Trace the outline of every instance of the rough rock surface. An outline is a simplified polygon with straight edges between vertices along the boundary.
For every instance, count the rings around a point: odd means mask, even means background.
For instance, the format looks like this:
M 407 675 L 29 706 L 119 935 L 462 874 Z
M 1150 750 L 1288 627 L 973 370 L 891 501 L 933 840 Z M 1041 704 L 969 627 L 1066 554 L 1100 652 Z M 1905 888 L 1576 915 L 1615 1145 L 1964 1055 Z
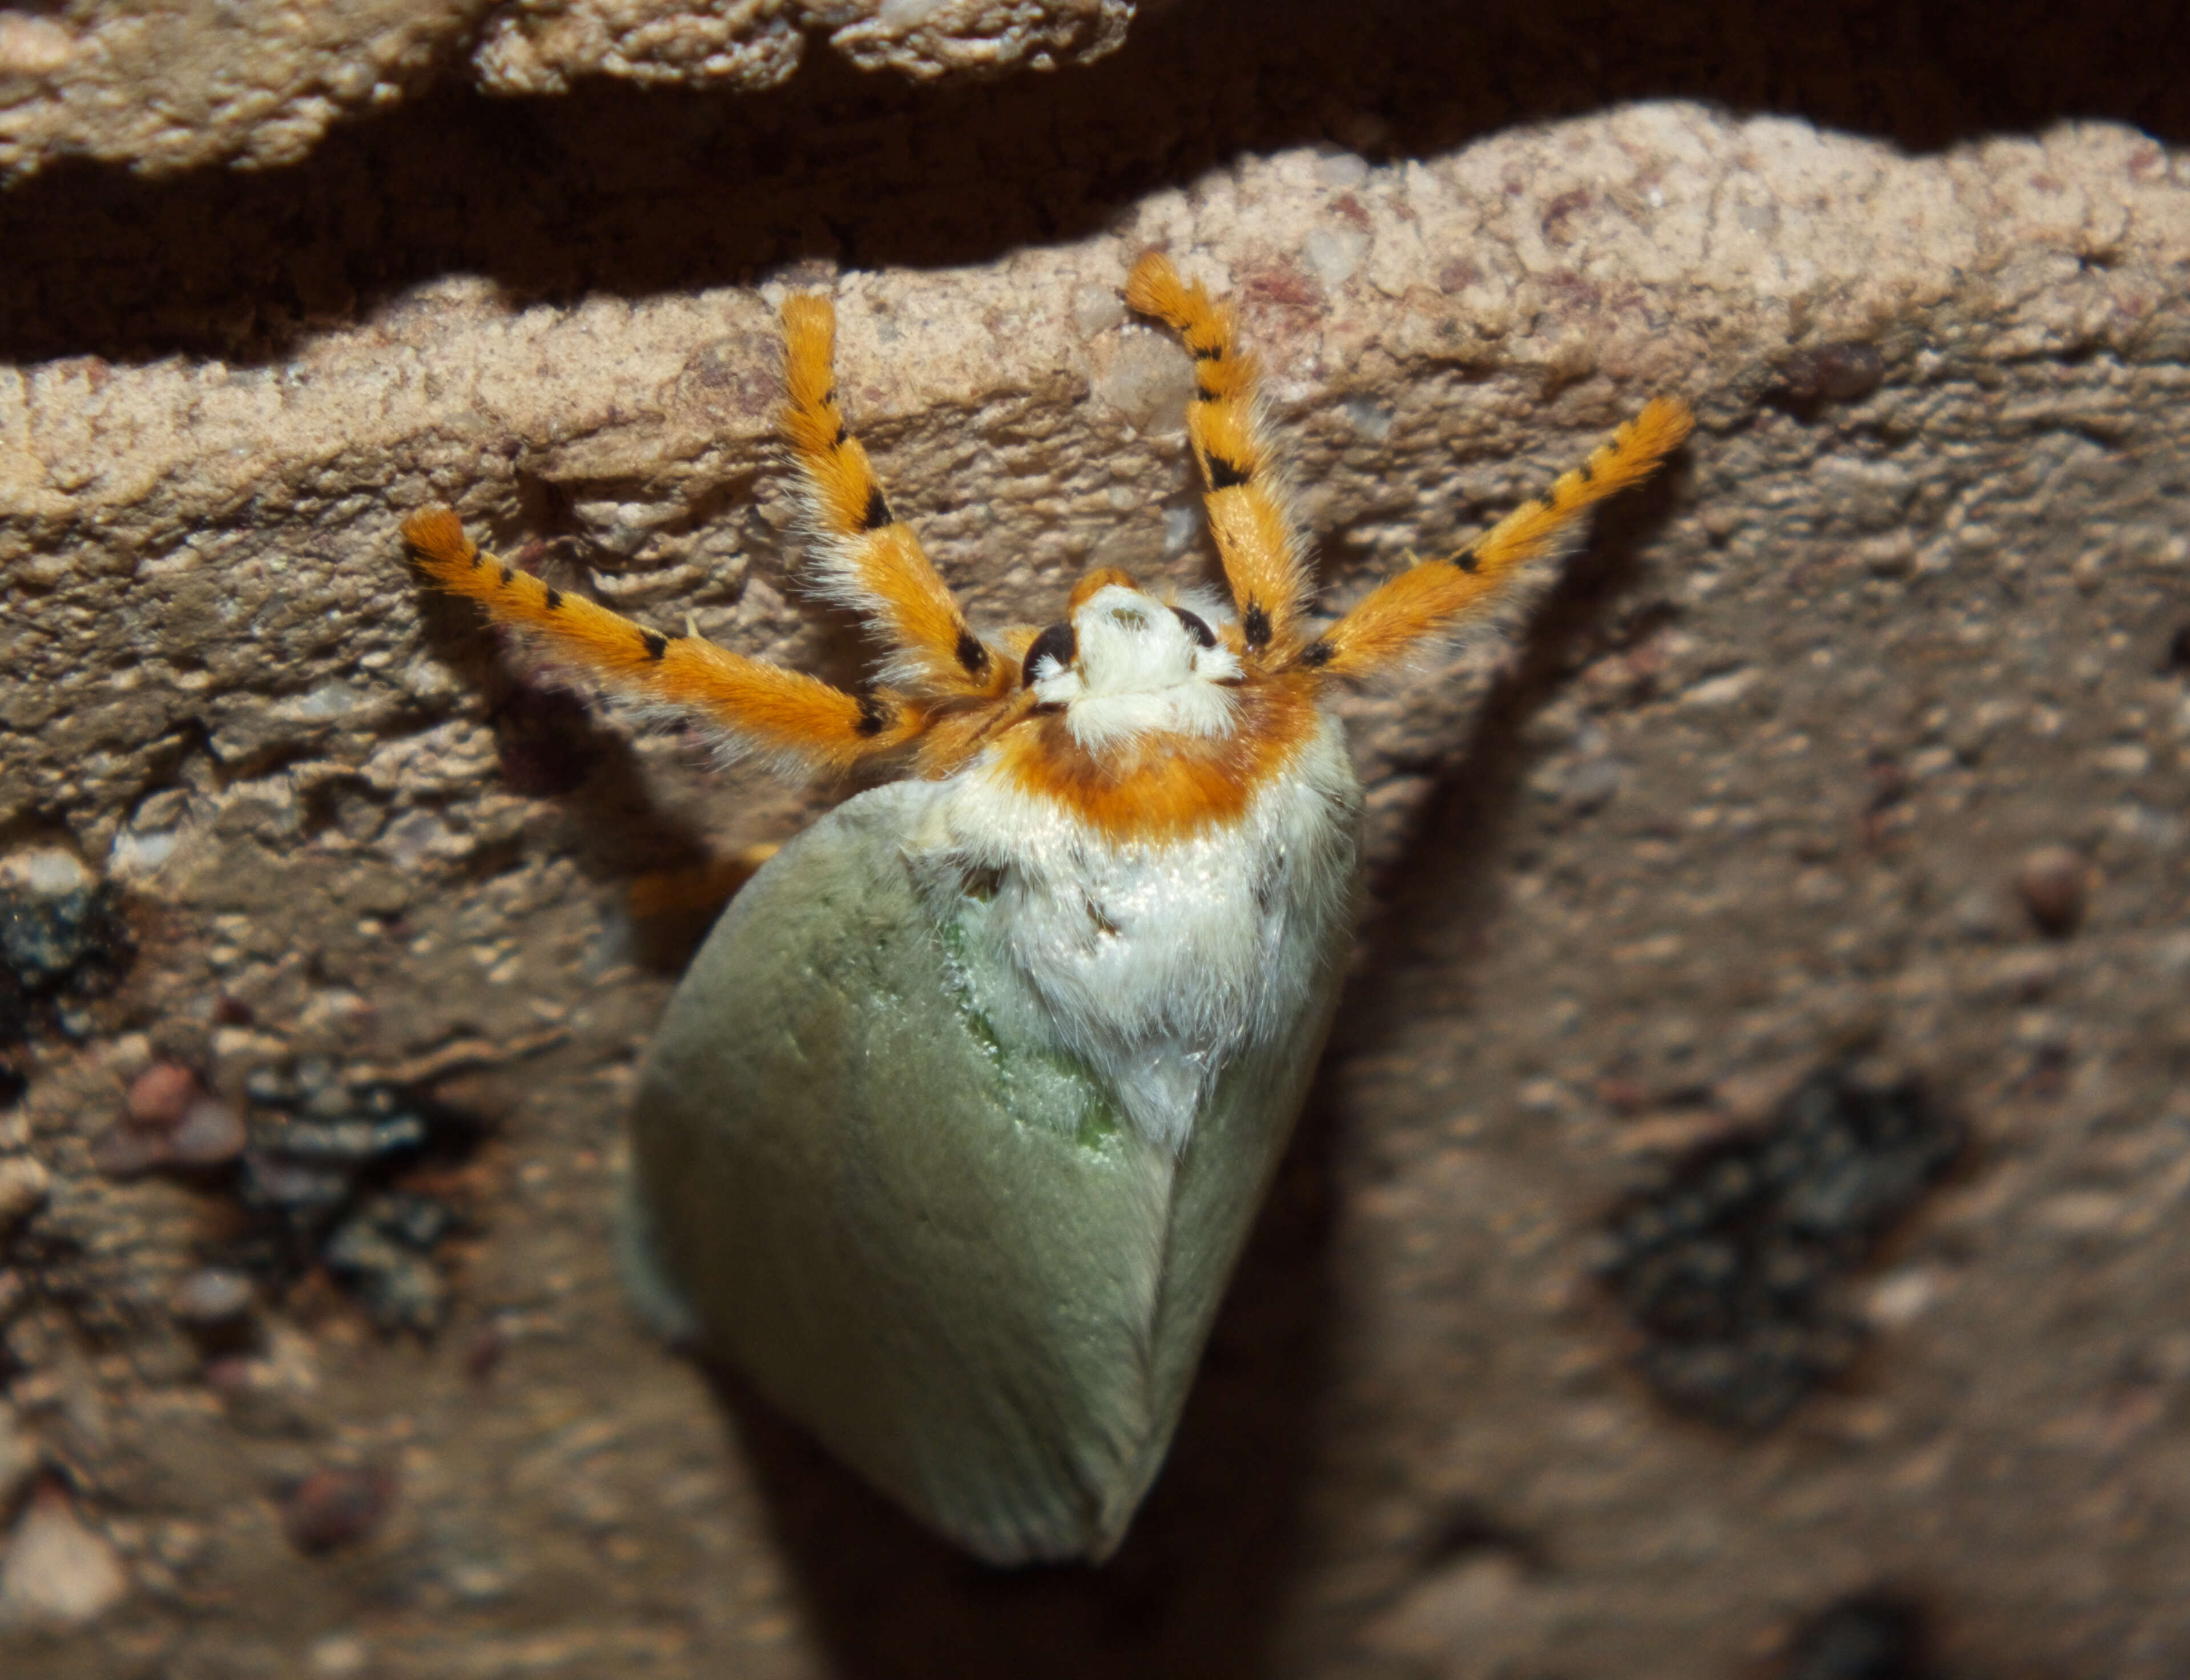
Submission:
M 805 31 L 825 31 L 828 44 L 861 70 L 889 70 L 922 80 L 961 72 L 1052 68 L 1098 58 L 1121 45 L 1133 11 L 1132 0 L 740 0 L 727 6 L 695 7 L 687 0 L 509 0 L 491 14 L 471 64 L 479 88 L 492 94 L 560 94 L 583 76 L 607 76 L 653 86 L 772 88 L 791 75 L 800 60 Z
M 2015 96 L 2017 53 L 2066 63 L 2061 37 L 1996 11 L 1911 55 L 1891 32 L 1620 35 L 1541 6 L 1448 36 L 1178 9 L 1090 72 L 935 93 L 804 76 L 767 102 L 595 93 L 529 106 L 443 105 L 332 137 L 300 171 L 148 183 L 81 169 L 0 199 L 0 925 L 16 1007 L 0 1051 L 0 1151 L 35 1185 L 0 1261 L 14 1542 L 97 1560 L 96 1626 L 0 1632 L 11 1677 L 960 1675 L 1701 1677 L 1881 1672 L 2155 1680 L 2190 1669 L 2190 121 L 2136 78 L 2136 51 L 2074 95 Z M 1185 362 L 1117 304 L 1126 264 L 1155 243 L 1240 298 L 1336 603 L 1479 528 L 1656 390 L 1688 395 L 1702 424 L 1678 471 L 1600 520 L 1595 541 L 1513 643 L 1438 661 L 1349 703 L 1374 819 L 1373 911 L 1319 1095 L 1220 1327 L 1172 1462 L 1123 1553 L 1105 1570 L 987 1576 L 921 1537 L 763 1410 L 648 1342 L 621 1303 L 608 1230 L 621 1104 L 689 932 L 629 912 L 633 877 L 781 836 L 833 795 L 711 769 L 675 734 L 638 734 L 529 673 L 403 567 L 397 519 L 440 497 L 508 551 L 647 620 L 849 679 L 863 654 L 845 625 L 803 601 L 769 430 L 776 302 L 795 285 L 835 292 L 850 414 L 976 615 L 1038 621 L 1090 565 L 1190 578 L 1206 561 L 1179 424 Z M 1787 1094 L 1822 1068 L 1879 1091 L 1920 1080 L 1944 1142 L 1899 1176 L 1892 1229 L 1804 1251 L 1834 1359 L 1756 1427 L 1673 1410 L 1649 1377 L 1668 1295 L 1631 1315 L 1607 1271 L 1642 1244 L 1635 1209 L 1746 1206 L 1712 1175 L 1772 1159 Z M 172 1066 L 249 1128 L 241 1159 L 103 1175 L 92 1144 Z M 1860 1125 L 1833 1120 L 1770 1182 L 1776 1230 L 1863 1195 Z M 231 1312 L 194 1309 L 207 1269 L 250 1279 Z M 1693 1218 L 1683 1288 L 1728 1251 Z
M 0 11 L 0 182 L 31 174 L 63 157 L 86 156 L 157 173 L 227 162 L 264 168 L 304 158 L 333 123 L 390 107 L 446 72 L 467 76 L 479 90 L 496 94 L 561 94 L 587 77 L 647 84 L 761 91 L 778 86 L 798 67 L 808 31 L 820 33 L 853 65 L 922 78 L 1087 62 L 1122 43 L 1133 0 L 736 0 L 718 6 L 667 0 L 220 0 L 147 6 L 125 0 L 84 0 L 49 11 Z
M 97 1621 L 124 1598 L 129 1585 L 128 1574 L 108 1540 L 83 1526 L 57 1490 L 34 1497 L 14 1525 L 0 1558 L 0 1626 L 13 1630 L 73 1628 Z

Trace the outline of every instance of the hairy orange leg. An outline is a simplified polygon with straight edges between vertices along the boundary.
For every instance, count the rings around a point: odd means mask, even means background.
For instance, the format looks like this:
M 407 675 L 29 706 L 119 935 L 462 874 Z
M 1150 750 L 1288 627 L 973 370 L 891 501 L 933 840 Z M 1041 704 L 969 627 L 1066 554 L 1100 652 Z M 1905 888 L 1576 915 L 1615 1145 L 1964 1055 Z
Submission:
M 686 709 L 721 729 L 733 745 L 820 769 L 843 769 L 905 744 L 921 733 L 925 709 L 892 695 L 858 696 L 812 678 L 738 655 L 692 634 L 673 635 L 650 629 L 580 596 L 568 594 L 476 548 L 451 510 L 436 507 L 410 515 L 401 527 L 425 574 L 443 589 L 479 603 L 496 621 L 529 633 L 581 673 L 616 685 L 643 698 Z
M 1313 593 L 1311 580 L 1265 429 L 1257 412 L 1257 372 L 1255 360 L 1240 349 L 1231 309 L 1211 300 L 1200 283 L 1186 286 L 1166 256 L 1150 252 L 1135 263 L 1125 292 L 1128 306 L 1161 322 L 1178 334 L 1194 361 L 1195 390 L 1189 414 L 1189 438 L 1205 478 L 1206 512 L 1240 621 L 1246 655 L 1282 661 L 1298 650 L 1302 616 Z
M 1678 399 L 1654 399 L 1579 466 L 1562 475 L 1543 497 L 1525 502 L 1450 559 L 1426 561 L 1386 582 L 1301 653 L 1301 663 L 1333 676 L 1359 676 L 1386 665 L 1421 640 L 1484 609 L 1518 570 L 1551 553 L 1572 533 L 1575 520 L 1592 505 L 1649 477 L 1693 429 L 1692 414 Z
M 837 398 L 833 366 L 835 315 L 828 298 L 802 293 L 787 299 L 781 312 L 786 339 L 786 400 L 781 423 L 798 466 L 816 548 L 814 559 L 819 586 L 830 599 L 875 621 L 894 648 L 884 676 L 939 697 L 992 699 L 1007 692 L 1017 674 L 972 630 L 913 531 L 893 509 L 862 445 L 849 434 Z

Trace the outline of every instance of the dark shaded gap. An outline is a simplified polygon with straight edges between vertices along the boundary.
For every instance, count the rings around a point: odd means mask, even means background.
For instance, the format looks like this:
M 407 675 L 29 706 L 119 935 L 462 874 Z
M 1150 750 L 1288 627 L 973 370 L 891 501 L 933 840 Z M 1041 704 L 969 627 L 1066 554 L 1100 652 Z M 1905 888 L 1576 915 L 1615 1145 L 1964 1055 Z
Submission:
M 1591 0 L 1505 0 L 1469 8 L 1200 0 L 1141 18 L 1124 50 L 1086 69 L 933 88 L 855 71 L 819 46 L 786 87 L 761 96 L 643 92 L 604 82 L 549 101 L 493 101 L 451 92 L 336 131 L 301 165 L 259 173 L 218 169 L 148 181 L 108 165 L 61 163 L 1 198 L 0 358 L 143 360 L 175 353 L 252 363 L 275 360 L 315 332 L 354 326 L 416 284 L 457 271 L 490 275 L 519 300 L 566 301 L 599 292 L 633 296 L 740 283 L 790 264 L 947 266 L 1098 232 L 1141 196 L 1277 147 L 1329 142 L 1381 160 L 1439 153 L 1496 130 L 1649 98 L 1692 99 L 1745 113 L 1776 112 L 1922 151 L 1993 132 L 2034 132 L 2061 120 L 2112 118 L 2177 141 L 2190 132 L 2190 90 L 2173 68 L 2190 16 L 2182 5 L 1898 4 L 1784 9 L 1748 0 L 1642 12 Z

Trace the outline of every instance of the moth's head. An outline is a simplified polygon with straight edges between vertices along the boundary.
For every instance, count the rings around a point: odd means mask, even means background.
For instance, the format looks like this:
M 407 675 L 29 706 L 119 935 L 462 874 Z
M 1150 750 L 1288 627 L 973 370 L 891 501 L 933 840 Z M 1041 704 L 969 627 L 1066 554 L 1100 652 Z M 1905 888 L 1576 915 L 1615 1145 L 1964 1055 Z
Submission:
M 1143 590 L 1123 571 L 1108 568 L 1092 573 L 1073 591 L 1066 618 L 1044 630 L 1030 646 L 1023 662 L 1024 681 L 1041 707 L 1062 708 L 1075 737 L 1091 748 L 1135 737 L 1170 733 L 1207 736 L 1230 734 L 1233 724 L 1233 691 L 1243 678 L 1240 660 L 1207 617 L 1188 605 L 1174 604 Z

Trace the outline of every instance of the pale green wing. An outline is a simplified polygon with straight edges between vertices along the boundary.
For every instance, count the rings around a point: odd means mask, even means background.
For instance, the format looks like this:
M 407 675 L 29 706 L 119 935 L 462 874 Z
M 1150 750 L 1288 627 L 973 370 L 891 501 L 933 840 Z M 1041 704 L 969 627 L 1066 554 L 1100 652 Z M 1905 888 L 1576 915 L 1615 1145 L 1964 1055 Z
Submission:
M 671 1003 L 643 1078 L 633 1119 L 633 1230 L 647 1272 L 641 1295 L 678 1301 L 705 1343 L 732 1357 L 764 1394 L 928 1524 L 994 1562 L 1107 1555 L 1160 1464 L 1216 1308 L 1311 1076 L 1337 985 L 1331 952 L 1313 953 L 1324 979 L 1311 1014 L 1275 1053 L 1228 1074 L 1179 1163 L 1134 1133 L 1097 1079 L 1077 1062 L 1001 1043 L 951 983 L 947 935 L 917 894 L 899 848 L 921 784 L 892 784 L 851 800 L 786 847 L 734 900 Z M 1343 939 L 1344 928 L 1301 930 L 1302 939 Z

